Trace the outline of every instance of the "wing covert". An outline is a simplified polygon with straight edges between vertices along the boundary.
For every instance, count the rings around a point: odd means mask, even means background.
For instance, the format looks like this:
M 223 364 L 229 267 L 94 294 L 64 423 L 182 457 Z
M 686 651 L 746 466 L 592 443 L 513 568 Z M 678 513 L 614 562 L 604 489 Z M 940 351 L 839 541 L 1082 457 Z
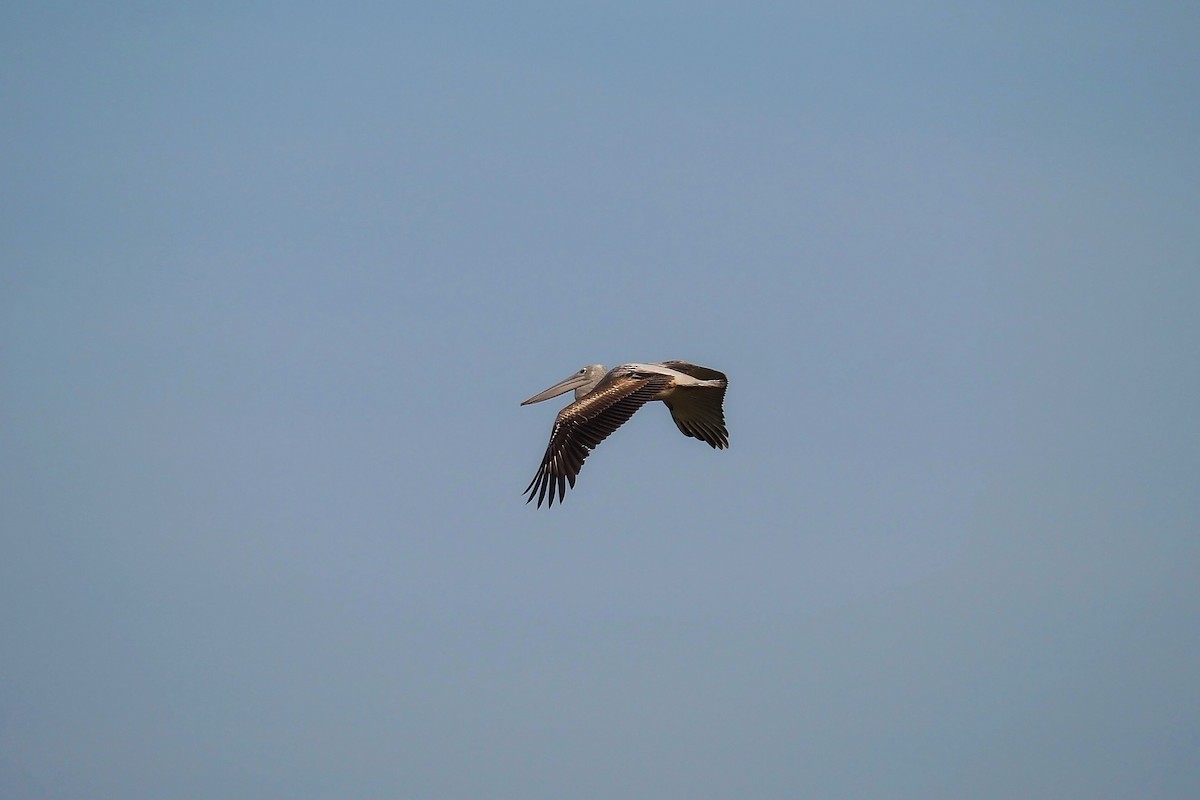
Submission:
M 564 499 L 568 485 L 573 488 L 580 470 L 589 453 L 647 402 L 655 398 L 669 382 L 665 376 L 650 375 L 646 376 L 623 376 L 603 382 L 593 391 L 561 410 L 556 418 L 542 462 L 526 490 L 528 504 L 536 495 L 538 508 L 548 499 L 548 507 Z

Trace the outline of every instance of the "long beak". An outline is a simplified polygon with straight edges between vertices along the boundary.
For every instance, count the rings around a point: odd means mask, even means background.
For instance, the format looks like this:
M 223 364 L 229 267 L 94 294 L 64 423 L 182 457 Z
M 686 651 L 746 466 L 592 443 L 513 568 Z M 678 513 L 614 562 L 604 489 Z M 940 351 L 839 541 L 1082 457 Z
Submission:
M 588 380 L 587 376 L 576 373 L 560 382 L 524 401 L 520 405 L 527 405 L 543 401 L 559 395 L 583 385 Z

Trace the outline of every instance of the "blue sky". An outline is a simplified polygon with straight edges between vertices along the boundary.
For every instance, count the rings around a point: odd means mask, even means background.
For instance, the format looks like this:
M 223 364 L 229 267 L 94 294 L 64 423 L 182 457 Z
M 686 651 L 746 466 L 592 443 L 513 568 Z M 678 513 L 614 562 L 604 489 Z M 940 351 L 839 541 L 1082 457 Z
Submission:
M 389 4 L 30 5 L 0 11 L 0 240 L 0 793 L 7 797 L 1195 797 L 1200 790 L 1200 536 L 1200 339 L 1195 320 L 1200 301 L 1200 13 L 1181 4 L 762 4 L 522 3 L 414 8 Z M 731 449 L 719 452 L 680 436 L 661 407 L 646 407 L 593 454 L 565 505 L 537 511 L 520 497 L 543 452 L 557 401 L 520 409 L 518 402 L 585 364 L 678 358 L 726 371 Z

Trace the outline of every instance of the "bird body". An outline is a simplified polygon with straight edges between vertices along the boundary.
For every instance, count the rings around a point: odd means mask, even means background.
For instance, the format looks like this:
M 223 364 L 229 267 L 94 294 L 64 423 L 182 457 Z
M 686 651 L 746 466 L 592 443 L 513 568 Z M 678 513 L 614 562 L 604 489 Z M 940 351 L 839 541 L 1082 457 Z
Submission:
M 574 389 L 576 399 L 557 414 L 543 462 L 526 490 L 528 503 L 537 495 L 539 508 L 548 497 L 548 506 L 564 499 L 568 483 L 572 487 L 589 452 L 649 401 L 661 401 L 667 406 L 678 428 L 684 435 L 704 441 L 717 450 L 728 447 L 728 434 L 725 424 L 722 405 L 727 384 L 727 377 L 718 371 L 681 361 L 668 361 L 655 363 L 628 363 L 609 369 L 599 364 L 590 365 L 520 404 L 541 402 Z

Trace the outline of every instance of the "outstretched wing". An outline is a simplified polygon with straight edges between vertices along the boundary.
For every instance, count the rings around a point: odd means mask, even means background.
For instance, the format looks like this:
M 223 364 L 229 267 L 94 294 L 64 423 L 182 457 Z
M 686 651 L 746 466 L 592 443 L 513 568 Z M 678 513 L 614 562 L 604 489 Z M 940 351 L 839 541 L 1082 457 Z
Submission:
M 553 506 L 556 494 L 560 503 L 564 499 L 568 482 L 573 489 L 582 465 L 589 453 L 647 402 L 655 398 L 669 383 L 669 376 L 641 373 L 620 375 L 614 378 L 606 378 L 591 392 L 560 411 L 553 426 L 549 443 L 539 469 L 525 491 L 529 494 L 528 503 L 537 495 L 539 508 L 548 495 L 548 506 Z
M 662 398 L 678 428 L 684 435 L 704 441 L 714 448 L 723 449 L 729 446 L 728 435 L 723 412 L 723 403 L 727 382 L 726 374 L 715 370 L 682 361 L 665 361 L 662 365 L 700 380 L 721 382 L 720 387 L 697 387 L 677 386 L 666 396 Z

